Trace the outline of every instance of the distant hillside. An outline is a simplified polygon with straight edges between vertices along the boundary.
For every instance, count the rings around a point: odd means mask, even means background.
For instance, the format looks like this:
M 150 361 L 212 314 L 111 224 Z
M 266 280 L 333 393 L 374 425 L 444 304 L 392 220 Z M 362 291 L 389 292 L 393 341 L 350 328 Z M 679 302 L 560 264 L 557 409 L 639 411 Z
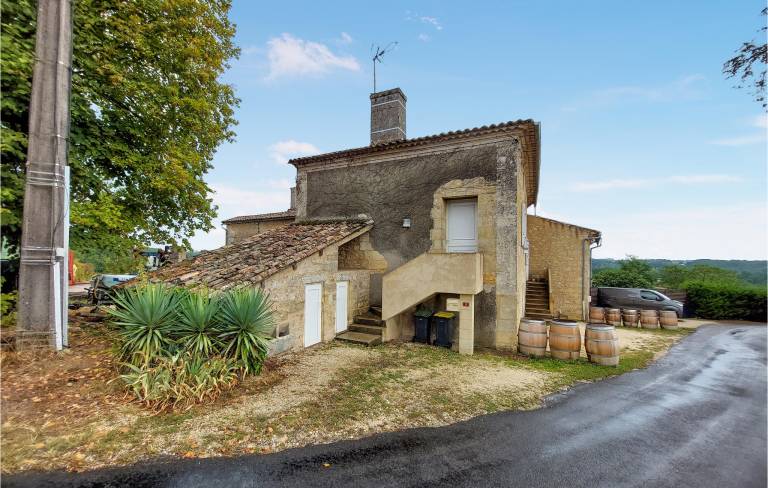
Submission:
M 682 265 L 686 266 L 701 265 L 706 265 L 734 271 L 745 281 L 757 285 L 766 285 L 768 281 L 766 273 L 766 268 L 768 265 L 768 261 L 762 260 L 717 260 L 707 259 L 685 260 L 649 259 L 644 260 L 657 270 L 667 266 L 674 265 Z M 593 272 L 601 269 L 618 267 L 618 260 L 612 259 L 592 259 Z

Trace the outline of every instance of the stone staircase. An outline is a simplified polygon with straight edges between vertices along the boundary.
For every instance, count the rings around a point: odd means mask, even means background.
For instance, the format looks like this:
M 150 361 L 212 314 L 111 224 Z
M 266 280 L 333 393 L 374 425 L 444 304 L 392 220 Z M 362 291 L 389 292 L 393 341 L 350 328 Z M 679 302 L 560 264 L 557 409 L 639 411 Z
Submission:
M 384 330 L 384 322 L 381 317 L 381 307 L 373 306 L 365 314 L 355 316 L 353 324 L 348 326 L 348 330 L 337 335 L 336 340 L 370 346 L 381 344 Z
M 549 306 L 549 299 L 548 284 L 546 281 L 534 280 L 529 280 L 526 284 L 526 292 L 525 317 L 534 319 L 545 320 L 553 319 Z

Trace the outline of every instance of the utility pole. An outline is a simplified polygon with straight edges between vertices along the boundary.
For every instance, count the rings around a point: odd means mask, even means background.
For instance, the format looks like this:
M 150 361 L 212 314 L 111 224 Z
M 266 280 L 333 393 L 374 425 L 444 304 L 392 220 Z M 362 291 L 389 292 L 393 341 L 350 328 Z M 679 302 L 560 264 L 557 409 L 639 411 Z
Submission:
M 35 62 L 29 112 L 29 134 L 21 245 L 17 340 L 18 347 L 23 348 L 47 345 L 60 349 L 65 345 L 66 329 L 67 275 L 68 193 L 68 170 L 67 163 L 69 128 L 69 101 L 71 84 L 72 34 L 71 0 L 38 0 Z

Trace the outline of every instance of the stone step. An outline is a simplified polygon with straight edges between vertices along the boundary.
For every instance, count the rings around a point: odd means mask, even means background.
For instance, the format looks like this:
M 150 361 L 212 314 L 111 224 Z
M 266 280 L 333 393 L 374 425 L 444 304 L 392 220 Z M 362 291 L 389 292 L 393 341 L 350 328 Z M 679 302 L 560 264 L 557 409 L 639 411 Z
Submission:
M 348 326 L 348 331 L 353 332 L 358 332 L 370 334 L 377 334 L 382 337 L 383 333 L 384 327 L 375 325 L 370 325 L 354 323 Z
M 531 307 L 542 308 L 540 307 L 548 308 L 549 306 L 549 301 L 547 300 L 535 300 L 527 299 L 525 304 L 526 308 Z
M 526 311 L 527 314 L 529 312 L 534 313 L 542 313 L 549 314 L 550 312 L 549 308 L 543 307 L 526 307 L 525 311 Z
M 359 315 L 354 317 L 354 323 L 365 325 L 383 326 L 384 322 L 381 318 L 369 313 L 363 315 Z
M 375 316 L 376 316 L 381 319 L 382 313 L 382 307 L 380 306 L 372 306 L 369 308 L 369 312 Z
M 382 340 L 381 334 L 372 334 L 360 332 L 347 331 L 339 334 L 336 337 L 337 340 L 369 346 L 381 344 Z
M 554 317 L 550 314 L 542 314 L 530 313 L 526 313 L 524 318 L 527 318 L 539 320 L 550 320 Z

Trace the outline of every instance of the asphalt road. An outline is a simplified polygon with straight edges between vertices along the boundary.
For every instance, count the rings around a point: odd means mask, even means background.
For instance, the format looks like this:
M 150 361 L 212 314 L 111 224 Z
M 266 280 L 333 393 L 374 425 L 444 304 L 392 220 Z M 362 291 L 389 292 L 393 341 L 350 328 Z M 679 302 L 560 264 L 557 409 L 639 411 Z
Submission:
M 731 326 L 705 326 L 673 348 L 669 354 L 651 367 L 598 383 L 583 385 L 549 399 L 546 408 L 527 412 L 509 412 L 484 416 L 448 427 L 412 430 L 321 446 L 290 450 L 270 455 L 200 460 L 178 460 L 76 474 L 58 472 L 4 477 L 3 485 L 11 487 L 80 486 L 246 487 L 377 486 L 461 487 L 465 486 L 588 487 L 658 486 L 691 487 L 766 487 L 766 326 Z

